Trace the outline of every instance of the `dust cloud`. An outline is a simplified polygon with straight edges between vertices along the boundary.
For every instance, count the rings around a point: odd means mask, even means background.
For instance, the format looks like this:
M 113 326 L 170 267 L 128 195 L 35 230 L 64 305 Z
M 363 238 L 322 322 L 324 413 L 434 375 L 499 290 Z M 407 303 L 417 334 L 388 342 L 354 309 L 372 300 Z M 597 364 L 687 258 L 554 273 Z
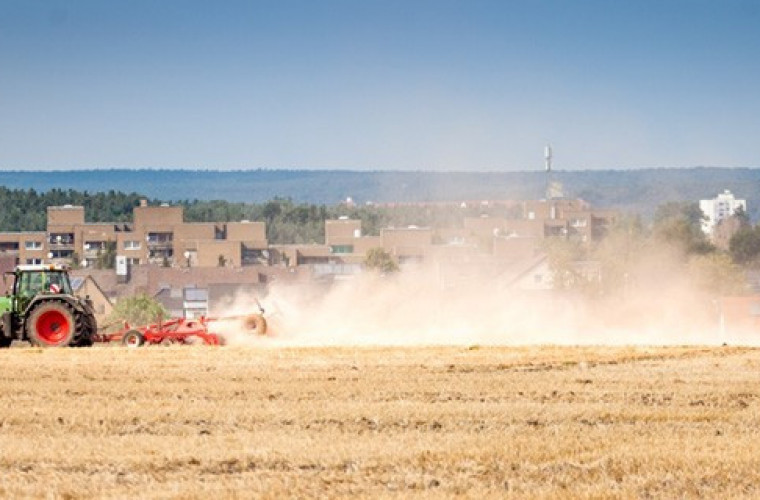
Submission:
M 441 279 L 440 268 L 409 269 L 387 276 L 366 273 L 327 285 L 273 285 L 261 301 L 269 327 L 267 336 L 249 335 L 238 322 L 218 331 L 230 345 L 298 346 L 529 345 L 718 345 L 735 340 L 721 329 L 715 299 L 695 287 L 684 273 L 676 257 L 660 257 L 655 261 L 634 266 L 630 285 L 607 295 L 519 288 L 497 275 L 448 287 Z M 217 315 L 245 315 L 258 310 L 253 297 L 238 297 L 234 304 Z M 738 344 L 759 343 L 751 338 L 743 338 Z

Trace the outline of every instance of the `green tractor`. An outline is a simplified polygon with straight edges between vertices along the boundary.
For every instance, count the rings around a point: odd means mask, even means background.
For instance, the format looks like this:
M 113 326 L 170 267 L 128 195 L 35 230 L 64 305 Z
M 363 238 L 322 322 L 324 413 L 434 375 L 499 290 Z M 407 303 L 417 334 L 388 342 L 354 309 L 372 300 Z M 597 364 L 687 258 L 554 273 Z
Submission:
M 79 298 L 73 294 L 69 279 L 67 267 L 58 265 L 20 265 L 12 272 L 5 273 L 15 278 L 12 287 L 7 295 L 0 297 L 0 346 L 8 346 L 14 341 L 28 341 L 34 345 L 44 347 L 83 346 L 91 345 L 97 333 L 97 326 L 91 300 Z

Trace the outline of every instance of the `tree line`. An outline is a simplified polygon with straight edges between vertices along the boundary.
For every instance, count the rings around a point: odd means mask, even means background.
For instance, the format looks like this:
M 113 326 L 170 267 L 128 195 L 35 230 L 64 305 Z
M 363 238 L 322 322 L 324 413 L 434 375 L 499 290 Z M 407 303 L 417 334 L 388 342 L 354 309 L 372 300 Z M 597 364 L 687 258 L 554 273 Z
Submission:
M 133 207 L 137 206 L 143 197 L 135 193 L 125 193 L 112 190 L 105 192 L 92 193 L 85 191 L 54 189 L 44 192 L 39 192 L 34 189 L 10 189 L 0 185 L 0 231 L 45 231 L 47 220 L 47 206 L 77 205 L 84 206 L 86 222 L 126 222 L 131 220 Z

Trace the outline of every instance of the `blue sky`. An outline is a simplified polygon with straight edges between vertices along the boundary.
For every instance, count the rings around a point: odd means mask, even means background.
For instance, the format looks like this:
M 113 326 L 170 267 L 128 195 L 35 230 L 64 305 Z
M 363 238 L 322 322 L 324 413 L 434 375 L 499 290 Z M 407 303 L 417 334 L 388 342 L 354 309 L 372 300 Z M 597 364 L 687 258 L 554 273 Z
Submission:
M 544 144 L 552 142 L 557 169 L 719 166 L 760 167 L 760 0 L 553 0 L 257 1 L 91 0 L 0 0 L 0 169 L 114 168 L 308 168 L 481 171 L 541 169 Z

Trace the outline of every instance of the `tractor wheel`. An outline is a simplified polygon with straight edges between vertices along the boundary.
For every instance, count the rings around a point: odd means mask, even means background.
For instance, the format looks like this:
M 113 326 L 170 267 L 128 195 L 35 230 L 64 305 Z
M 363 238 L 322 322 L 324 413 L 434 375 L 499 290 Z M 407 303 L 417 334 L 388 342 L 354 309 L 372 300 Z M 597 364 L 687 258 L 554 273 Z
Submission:
M 266 319 L 261 315 L 256 314 L 247 316 L 244 320 L 244 326 L 248 333 L 255 335 L 265 335 L 267 331 L 267 324 Z
M 81 312 L 76 314 L 75 318 L 76 322 L 76 337 L 73 345 L 80 347 L 88 347 L 94 345 L 93 336 L 96 334 L 97 330 L 95 318 L 86 312 Z
M 91 347 L 94 343 L 93 339 L 89 337 L 87 338 L 82 338 L 74 345 L 77 347 Z
M 140 346 L 144 344 L 144 337 L 140 331 L 136 330 L 128 330 L 122 337 L 122 344 L 130 348 L 135 348 Z
M 26 321 L 26 329 L 30 342 L 35 345 L 43 347 L 61 347 L 70 345 L 75 337 L 75 319 L 73 311 L 63 303 L 56 301 L 47 301 L 39 304 L 29 315 Z

